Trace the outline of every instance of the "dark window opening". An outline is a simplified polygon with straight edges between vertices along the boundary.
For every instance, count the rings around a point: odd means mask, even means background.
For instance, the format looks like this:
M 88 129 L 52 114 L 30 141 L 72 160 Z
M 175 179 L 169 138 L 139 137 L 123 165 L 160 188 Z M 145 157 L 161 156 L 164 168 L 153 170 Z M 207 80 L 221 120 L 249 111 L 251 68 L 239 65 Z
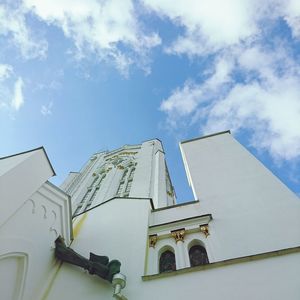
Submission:
M 189 251 L 189 255 L 190 263 L 191 267 L 208 264 L 209 262 L 208 258 L 207 253 L 204 247 L 199 245 L 194 245 L 196 246 L 192 246 Z
M 159 264 L 159 271 L 160 273 L 174 271 L 176 270 L 176 266 L 175 257 L 174 253 L 168 250 L 164 252 L 163 252 L 160 257 Z

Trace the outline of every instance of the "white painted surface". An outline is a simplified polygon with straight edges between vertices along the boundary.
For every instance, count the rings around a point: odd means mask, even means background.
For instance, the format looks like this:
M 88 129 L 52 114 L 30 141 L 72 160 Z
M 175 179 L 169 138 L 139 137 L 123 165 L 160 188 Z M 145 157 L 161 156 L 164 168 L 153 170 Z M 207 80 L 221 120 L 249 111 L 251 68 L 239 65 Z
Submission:
M 0 160 L 0 170 L 2 165 L 5 165 L 0 173 L 0 196 L 1 209 L 0 212 L 0 226 L 41 186 L 41 185 L 54 175 L 53 170 L 42 148 L 29 152 L 6 158 Z
M 93 207 L 115 197 L 152 198 L 155 208 L 175 204 L 175 196 L 168 196 L 168 193 L 173 193 L 173 189 L 170 184 L 170 180 L 167 181 L 168 174 L 161 142 L 157 140 L 151 140 L 138 145 L 130 146 L 126 145 L 116 150 L 108 152 L 95 153 L 78 173 L 71 173 L 61 186 L 72 197 L 73 211 L 74 215 L 84 212 L 88 208 Z M 105 173 L 105 178 L 98 184 L 97 178 L 103 176 Z M 93 204 L 87 206 L 89 202 Z M 97 187 L 96 193 L 94 193 Z
M 73 249 L 86 257 L 89 257 L 89 251 L 99 255 L 107 255 L 111 259 L 118 259 L 122 262 L 121 272 L 127 276 L 127 282 L 126 293 L 133 293 L 141 282 L 141 277 L 145 271 L 145 254 L 147 242 L 148 216 L 150 208 L 149 200 L 135 199 L 121 199 L 115 199 L 106 203 L 87 213 L 76 218 L 75 229 L 77 224 L 81 224 L 81 229 L 77 228 L 74 232 L 79 232 L 72 244 Z M 112 299 L 112 288 L 111 284 L 96 276 L 92 276 L 78 267 L 63 264 L 62 268 L 55 280 L 54 285 L 47 299 L 58 299 L 64 295 L 77 299 Z M 66 286 L 72 288 L 66 295 L 64 292 Z M 133 277 L 129 274 L 135 274 Z M 110 224 L 109 228 L 106 224 Z
M 54 241 L 60 235 L 65 237 L 66 243 L 70 244 L 69 203 L 68 197 L 51 184 L 45 183 L 42 187 L 29 198 L 9 219 L 5 224 L 0 227 L 0 276 L 4 278 L 7 271 L 14 280 L 0 280 L 0 291 L 5 292 L 15 290 L 15 294 L 9 298 L 2 298 L 6 300 L 22 299 L 26 300 L 39 299 L 43 289 L 48 283 L 49 275 L 51 271 L 57 263 L 54 257 Z M 16 271 L 12 270 L 5 270 L 5 263 L 15 267 Z
M 72 247 L 79 252 L 87 256 L 89 251 L 110 256 L 121 260 L 122 264 L 121 270 L 128 278 L 127 285 L 123 292 L 128 299 L 248 299 L 298 299 L 300 295 L 299 253 L 233 265 L 150 280 L 142 281 L 142 274 L 157 274 L 160 254 L 168 248 L 175 252 L 177 269 L 190 267 L 188 252 L 190 247 L 196 243 L 205 246 L 210 263 L 233 258 L 267 252 L 300 245 L 300 223 L 299 200 L 274 176 L 228 134 L 224 134 L 183 144 L 181 146 L 187 171 L 197 202 L 149 211 L 149 204 L 140 199 L 115 199 L 88 213 L 81 230 Z M 162 165 L 162 155 L 155 155 L 156 142 L 150 141 L 143 144 L 137 156 L 137 169 L 131 194 L 139 197 L 153 195 L 155 208 L 160 207 L 160 201 L 165 202 L 165 198 L 159 196 L 162 186 L 160 186 L 162 170 L 156 167 Z M 112 292 L 111 286 L 77 268 L 64 264 L 49 295 L 49 300 L 57 299 L 65 285 L 74 287 L 68 294 L 72 299 L 98 299 L 100 294 L 103 299 L 110 299 Z M 170 231 L 185 227 L 186 232 L 184 242 L 176 243 Z M 149 248 L 147 241 L 149 234 L 158 234 L 158 240 L 154 248 Z M 209 237 L 200 232 L 200 224 L 209 223 Z M 212 214 L 213 220 L 209 220 L 208 214 Z
M 156 208 L 164 207 L 168 205 L 167 198 L 167 189 L 166 168 L 165 163 L 164 154 L 161 150 L 157 150 L 155 154 L 154 164 L 155 163 L 154 169 L 155 167 L 154 176 L 153 201 Z
M 47 282 L 50 273 L 57 263 L 54 257 L 54 242 L 58 235 L 64 236 L 67 243 L 70 243 L 71 230 L 70 225 L 70 205 L 68 196 L 49 182 L 44 182 L 54 174 L 43 150 L 39 149 L 20 156 L 11 165 L 1 177 L 1 211 L 5 221 L 0 224 L 0 282 L 1 300 L 25 300 L 40 299 L 42 291 Z
M 137 156 L 137 161 L 138 163 L 136 167 L 136 172 L 134 181 L 132 185 L 132 189 L 131 194 L 137 197 L 146 198 L 150 198 L 153 193 L 153 188 L 151 185 L 153 179 L 154 173 L 153 175 L 154 169 L 154 155 L 157 148 L 157 141 L 147 141 L 142 144 L 139 152 Z
M 70 172 L 67 177 L 64 181 L 60 186 L 61 189 L 65 191 L 70 188 L 71 184 L 76 180 L 76 178 L 79 174 L 79 172 Z
M 185 165 L 195 196 L 199 201 L 157 209 L 161 206 L 173 204 L 166 195 L 167 189 L 164 156 L 159 140 L 148 141 L 136 146 L 126 146 L 111 152 L 96 153 L 77 174 L 68 178 L 62 186 L 72 197 L 72 202 L 77 205 L 90 188 L 90 196 L 99 188 L 92 204 L 99 206 L 75 218 L 75 238 L 70 247 L 87 258 L 90 252 L 122 261 L 121 272 L 127 276 L 127 287 L 121 292 L 130 300 L 174 299 L 249 300 L 281 299 L 300 300 L 300 252 L 201 270 L 190 269 L 188 250 L 195 244 L 202 244 L 206 249 L 210 263 L 293 247 L 300 245 L 300 200 L 250 154 L 229 134 L 224 133 L 181 144 Z M 75 266 L 54 260 L 54 239 L 62 234 L 70 244 L 70 209 L 68 196 L 57 188 L 45 181 L 44 176 L 50 173 L 43 156 L 29 155 L 11 164 L 3 164 L 2 176 L 10 185 L 1 187 L 9 189 L 15 186 L 14 180 L 30 173 L 32 164 L 34 170 L 31 182 L 21 180 L 19 193 L 23 202 L 16 201 L 12 210 L 0 227 L 0 289 L 6 300 L 112 299 L 113 289 L 111 284 Z M 168 248 L 175 252 L 177 269 L 183 268 L 187 273 L 172 273 L 168 276 L 156 277 L 144 282 L 141 276 L 158 273 L 160 254 Z M 132 168 L 131 161 L 136 167 L 130 191 L 130 198 L 119 197 L 106 201 L 116 194 L 123 177 L 124 185 L 122 196 L 126 191 L 125 185 L 129 182 L 129 173 L 124 177 L 124 170 Z M 184 242 L 176 242 L 170 231 L 182 228 L 186 231 Z M 148 239 L 150 234 L 158 234 L 158 240 L 154 248 L 149 248 Z M 202 224 L 209 224 L 209 236 L 199 231 Z M 149 198 L 153 197 L 156 210 L 151 210 Z M 100 178 L 104 173 L 106 178 L 100 183 Z M 27 196 L 29 188 L 34 191 Z M 14 176 L 7 175 L 12 171 Z
M 81 230 L 71 247 L 88 258 L 89 251 L 107 255 L 111 258 L 118 258 L 122 263 L 121 270 L 127 277 L 127 285 L 123 292 L 126 297 L 133 300 L 172 299 L 210 299 L 214 300 L 223 299 L 244 299 L 248 300 L 257 299 L 272 299 L 276 300 L 285 299 L 294 300 L 299 299 L 300 293 L 299 287 L 300 281 L 299 273 L 300 253 L 285 255 L 256 261 L 252 261 L 201 271 L 154 279 L 149 281 L 141 281 L 144 270 L 145 257 L 151 257 L 152 248 L 148 249 L 146 237 L 147 231 L 147 215 L 149 211 L 149 204 L 145 200 L 115 199 L 89 212 L 83 221 Z M 55 300 L 62 296 L 74 299 L 112 299 L 112 286 L 101 279 L 91 275 L 77 267 L 63 264 L 47 300 Z M 186 259 L 180 257 L 180 246 L 186 254 L 190 243 L 196 239 L 204 240 L 207 251 L 211 250 L 210 240 L 197 232 L 186 236 L 185 242 L 180 245 L 173 240 L 159 240 L 155 250 L 164 249 L 171 244 L 177 259 Z M 148 266 L 153 271 L 158 271 L 158 254 L 154 265 Z M 112 224 L 108 230 L 107 223 Z M 210 262 L 214 259 L 209 256 Z M 76 222 L 80 222 L 79 216 Z
M 300 253 L 285 256 L 256 261 L 235 265 L 226 266 L 219 268 L 167 277 L 165 278 L 159 278 L 146 282 L 142 282 L 140 286 L 136 287 L 135 293 L 127 297 L 134 300 L 139 299 L 147 300 L 154 299 L 160 300 L 171 299 L 199 299 L 221 300 L 219 299 L 238 300 L 242 299 L 249 300 L 263 300 L 267 299 L 278 300 L 287 299 L 292 300 L 296 300 L 300 298 L 300 284 L 299 273 Z
M 186 168 L 189 174 L 195 195 L 200 201 L 200 208 L 203 213 L 210 212 L 215 220 L 211 223 L 211 238 L 214 245 L 213 254 L 216 260 L 221 260 L 297 246 L 300 244 L 300 199 L 294 194 L 253 156 L 234 139 L 231 134 L 225 133 L 180 144 L 185 158 Z

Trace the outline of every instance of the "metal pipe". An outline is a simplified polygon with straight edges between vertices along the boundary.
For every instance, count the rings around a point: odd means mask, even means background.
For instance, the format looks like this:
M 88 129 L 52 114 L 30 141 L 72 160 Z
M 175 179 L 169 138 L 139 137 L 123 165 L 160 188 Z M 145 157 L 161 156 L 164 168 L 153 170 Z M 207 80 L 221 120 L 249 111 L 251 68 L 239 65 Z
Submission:
M 114 288 L 114 291 L 113 296 L 115 299 L 122 300 L 128 300 L 125 296 L 121 294 L 121 290 L 126 286 L 126 276 L 120 273 L 118 273 L 114 275 L 112 280 L 112 284 Z

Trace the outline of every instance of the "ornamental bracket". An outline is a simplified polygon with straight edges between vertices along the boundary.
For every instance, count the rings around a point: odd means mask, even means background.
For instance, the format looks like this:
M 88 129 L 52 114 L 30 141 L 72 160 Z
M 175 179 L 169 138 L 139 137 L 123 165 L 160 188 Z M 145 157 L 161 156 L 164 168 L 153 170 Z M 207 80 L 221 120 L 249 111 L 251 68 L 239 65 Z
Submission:
M 91 274 L 94 274 L 111 283 L 115 274 L 120 273 L 120 269 L 121 263 L 117 260 L 111 260 L 110 262 L 108 256 L 101 256 L 90 253 L 90 258 L 88 259 L 82 256 L 69 247 L 66 246 L 63 238 L 60 235 L 55 241 L 55 257 L 60 260 L 77 266 L 81 267 L 86 270 Z
M 205 225 L 200 225 L 200 232 L 204 234 L 206 238 L 210 235 L 209 231 L 209 227 L 208 224 L 203 224 Z
M 172 231 L 171 232 L 172 237 L 175 239 L 176 243 L 180 241 L 183 242 L 184 242 L 185 230 L 183 227 L 182 229 L 180 229 Z
M 152 234 L 154 235 L 150 235 L 149 238 L 149 247 L 151 247 L 155 248 L 155 246 L 157 242 L 158 238 L 157 234 Z

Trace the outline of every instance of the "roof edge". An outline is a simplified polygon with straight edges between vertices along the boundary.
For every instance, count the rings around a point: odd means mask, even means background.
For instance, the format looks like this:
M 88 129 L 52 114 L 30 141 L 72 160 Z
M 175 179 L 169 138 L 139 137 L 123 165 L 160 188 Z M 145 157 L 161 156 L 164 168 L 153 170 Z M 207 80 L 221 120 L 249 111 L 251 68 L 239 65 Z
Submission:
M 120 199 L 125 199 L 142 200 L 148 200 L 150 203 L 151 208 L 153 211 L 154 207 L 152 198 L 138 197 L 113 197 L 92 207 L 75 215 L 72 216 L 72 219 L 92 210 L 93 210 L 107 203 L 113 201 L 111 200 Z
M 2 157 L 0 157 L 0 160 L 9 158 L 20 155 L 25 154 L 39 150 L 43 150 L 43 152 L 48 162 L 53 173 L 53 176 L 56 176 L 56 174 L 52 165 L 45 149 L 43 146 L 42 146 L 29 150 L 21 152 L 6 156 Z
M 218 135 L 224 134 L 227 133 L 231 134 L 231 131 L 229 130 L 225 130 L 227 131 L 223 131 L 207 135 L 199 137 L 186 140 L 180 142 L 180 144 L 182 144 L 194 141 L 201 139 L 212 137 Z

